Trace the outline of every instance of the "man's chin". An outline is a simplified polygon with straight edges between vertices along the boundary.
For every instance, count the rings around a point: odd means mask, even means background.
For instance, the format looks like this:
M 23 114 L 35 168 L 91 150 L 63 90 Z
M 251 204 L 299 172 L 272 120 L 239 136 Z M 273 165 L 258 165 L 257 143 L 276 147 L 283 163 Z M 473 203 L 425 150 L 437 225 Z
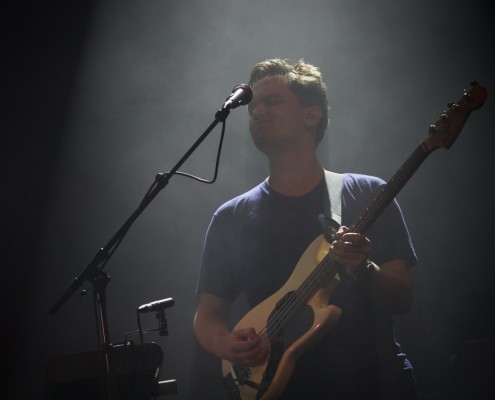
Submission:
M 257 149 L 261 152 L 265 154 L 268 154 L 272 152 L 272 149 L 276 147 L 273 142 L 265 139 L 259 139 L 257 140 L 253 139 L 254 144 Z

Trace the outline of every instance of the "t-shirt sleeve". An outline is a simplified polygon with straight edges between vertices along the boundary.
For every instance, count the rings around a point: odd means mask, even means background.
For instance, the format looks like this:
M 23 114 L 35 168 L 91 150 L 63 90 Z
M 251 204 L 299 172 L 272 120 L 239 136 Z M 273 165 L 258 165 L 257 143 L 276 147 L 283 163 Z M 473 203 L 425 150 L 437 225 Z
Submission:
M 372 241 L 372 250 L 370 256 L 371 259 L 378 264 L 382 264 L 393 259 L 404 259 L 410 268 L 417 263 L 417 258 L 411 237 L 408 230 L 402 211 L 396 199 L 393 200 L 378 217 L 370 228 L 365 234 Z M 345 200 L 349 208 L 347 208 L 348 212 L 346 224 L 352 224 L 369 205 L 377 193 L 381 190 L 385 183 L 382 179 L 363 175 L 351 175 L 346 178 L 345 184 L 348 189 Z
M 380 264 L 395 259 L 401 259 L 407 262 L 408 268 L 417 264 L 417 258 L 411 237 L 398 202 L 394 199 L 387 207 L 379 218 L 369 232 L 372 242 L 372 253 L 371 258 L 376 262 Z
M 196 291 L 198 295 L 204 292 L 232 301 L 236 298 L 240 291 L 238 286 L 234 277 L 235 272 L 232 258 L 234 255 L 232 232 L 230 228 L 232 223 L 228 216 L 228 209 L 223 211 L 219 210 L 214 214 L 207 231 L 203 251 L 197 288 Z

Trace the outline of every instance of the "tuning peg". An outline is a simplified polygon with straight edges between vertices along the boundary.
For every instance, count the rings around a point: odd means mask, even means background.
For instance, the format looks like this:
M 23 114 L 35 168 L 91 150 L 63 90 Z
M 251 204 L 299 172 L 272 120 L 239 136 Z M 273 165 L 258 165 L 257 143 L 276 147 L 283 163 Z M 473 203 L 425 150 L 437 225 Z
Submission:
M 458 104 L 452 101 L 447 104 L 447 105 L 449 109 L 457 110 L 461 107 Z
M 469 83 L 471 87 L 477 86 L 479 83 L 475 80 L 471 80 Z
M 429 129 L 429 133 L 431 134 L 435 134 L 437 132 L 438 128 L 436 125 L 432 124 L 433 125 L 430 125 Z

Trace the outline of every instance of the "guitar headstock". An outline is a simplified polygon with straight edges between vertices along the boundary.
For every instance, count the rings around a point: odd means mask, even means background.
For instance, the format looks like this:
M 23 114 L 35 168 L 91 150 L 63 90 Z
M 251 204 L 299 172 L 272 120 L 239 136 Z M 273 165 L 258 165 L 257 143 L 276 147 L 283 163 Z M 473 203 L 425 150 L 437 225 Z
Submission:
M 487 90 L 476 82 L 471 80 L 469 92 L 466 90 L 463 96 L 456 103 L 452 102 L 448 103 L 448 109 L 443 112 L 440 119 L 430 126 L 428 137 L 423 140 L 421 144 L 426 151 L 431 152 L 441 147 L 449 149 L 457 138 L 461 131 L 471 112 L 482 107 L 485 102 L 487 95 Z

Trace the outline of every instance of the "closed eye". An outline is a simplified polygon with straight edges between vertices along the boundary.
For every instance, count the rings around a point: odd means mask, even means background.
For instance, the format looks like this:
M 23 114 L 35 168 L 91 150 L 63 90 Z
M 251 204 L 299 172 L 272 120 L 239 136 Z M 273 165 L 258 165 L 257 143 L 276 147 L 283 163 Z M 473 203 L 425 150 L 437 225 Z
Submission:
M 272 94 L 274 95 L 270 95 L 264 96 L 260 99 L 256 101 L 252 101 L 248 106 L 248 110 L 249 114 L 252 114 L 252 112 L 256 107 L 260 103 L 266 106 L 272 106 L 278 104 L 282 102 L 282 96 L 278 94 Z

